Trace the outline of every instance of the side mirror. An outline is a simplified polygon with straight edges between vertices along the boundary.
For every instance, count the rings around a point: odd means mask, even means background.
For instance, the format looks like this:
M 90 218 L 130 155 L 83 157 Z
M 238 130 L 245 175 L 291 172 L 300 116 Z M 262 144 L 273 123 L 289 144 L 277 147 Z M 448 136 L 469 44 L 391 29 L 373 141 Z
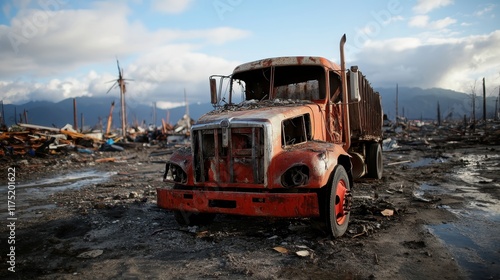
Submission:
M 360 93 L 359 88 L 359 78 L 358 67 L 356 66 L 351 66 L 349 79 L 350 83 L 350 96 L 351 102 L 357 102 L 361 101 Z
M 210 83 L 210 88 L 211 100 L 211 104 L 215 105 L 219 103 L 218 101 L 217 90 L 217 86 L 216 79 L 212 78 L 209 79 Z

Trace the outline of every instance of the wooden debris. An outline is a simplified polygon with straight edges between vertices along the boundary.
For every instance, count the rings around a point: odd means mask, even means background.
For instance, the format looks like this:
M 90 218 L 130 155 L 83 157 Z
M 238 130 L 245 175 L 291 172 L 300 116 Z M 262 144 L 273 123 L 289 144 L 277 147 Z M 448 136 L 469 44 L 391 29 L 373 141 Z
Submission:
M 394 210 L 390 209 L 386 209 L 382 211 L 381 212 L 382 215 L 387 217 L 389 216 L 393 216 L 394 214 Z
M 288 253 L 288 249 L 285 248 L 280 246 L 276 246 L 278 247 L 275 247 L 272 249 L 278 252 L 283 254 L 287 254 Z
M 81 133 L 72 130 L 71 126 L 67 126 L 62 129 L 29 124 L 20 124 L 10 129 L 12 131 L 5 131 L 0 133 L 1 148 L 0 155 L 7 155 L 11 156 L 28 154 L 32 156 L 43 156 L 51 154 L 56 154 L 60 151 L 64 150 L 73 149 L 78 150 L 78 147 L 83 146 L 95 149 L 99 144 L 104 143 L 103 140 Z

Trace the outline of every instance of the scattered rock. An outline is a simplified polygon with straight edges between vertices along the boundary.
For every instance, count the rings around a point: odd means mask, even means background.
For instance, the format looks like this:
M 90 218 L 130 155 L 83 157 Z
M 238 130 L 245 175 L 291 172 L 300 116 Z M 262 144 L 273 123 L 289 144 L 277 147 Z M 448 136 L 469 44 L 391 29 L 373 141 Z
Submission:
M 81 258 L 88 259 L 95 258 L 103 254 L 103 250 L 97 249 L 98 250 L 93 250 L 85 252 L 82 253 L 77 256 L 77 258 Z
M 132 192 L 130 192 L 128 198 L 136 198 L 138 195 L 138 193 L 134 191 Z
M 310 252 L 307 250 L 299 250 L 301 251 L 297 251 L 296 254 L 298 256 L 302 257 L 306 257 L 310 256 Z

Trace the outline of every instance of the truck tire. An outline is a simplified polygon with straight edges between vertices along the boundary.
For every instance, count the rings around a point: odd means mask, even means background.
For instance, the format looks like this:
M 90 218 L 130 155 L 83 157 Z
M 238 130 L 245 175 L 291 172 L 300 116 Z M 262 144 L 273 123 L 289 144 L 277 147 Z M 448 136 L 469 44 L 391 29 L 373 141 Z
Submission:
M 370 143 L 368 146 L 367 161 L 368 177 L 377 179 L 381 179 L 382 178 L 383 170 L 383 161 L 381 145 L 378 143 Z
M 324 204 L 324 211 L 323 215 L 326 222 L 327 230 L 331 233 L 334 238 L 342 236 L 346 231 L 348 226 L 350 215 L 350 207 L 352 202 L 350 190 L 351 190 L 349 179 L 347 173 L 342 165 L 337 165 L 334 170 L 333 178 L 325 190 L 326 192 L 323 198 L 325 199 Z
M 216 214 L 212 213 L 197 213 L 184 211 L 180 211 L 176 210 L 175 212 L 174 210 L 174 215 L 175 219 L 179 225 L 184 226 L 206 225 L 212 223 L 215 218 Z

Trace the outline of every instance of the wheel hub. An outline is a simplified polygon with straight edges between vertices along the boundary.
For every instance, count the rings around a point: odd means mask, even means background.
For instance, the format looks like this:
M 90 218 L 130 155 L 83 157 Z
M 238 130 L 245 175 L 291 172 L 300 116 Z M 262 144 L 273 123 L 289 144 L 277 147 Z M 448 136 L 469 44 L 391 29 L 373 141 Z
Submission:
M 351 209 L 352 203 L 352 195 L 351 191 L 347 188 L 346 187 L 344 182 L 342 181 L 341 180 L 337 186 L 336 196 L 337 196 L 335 205 L 336 211 L 336 216 L 337 224 L 341 225 L 345 222 L 346 218 L 346 217 L 349 213 Z
M 351 191 L 347 189 L 344 196 L 343 207 L 343 213 L 344 215 L 348 215 L 351 209 L 352 205 L 352 193 Z

